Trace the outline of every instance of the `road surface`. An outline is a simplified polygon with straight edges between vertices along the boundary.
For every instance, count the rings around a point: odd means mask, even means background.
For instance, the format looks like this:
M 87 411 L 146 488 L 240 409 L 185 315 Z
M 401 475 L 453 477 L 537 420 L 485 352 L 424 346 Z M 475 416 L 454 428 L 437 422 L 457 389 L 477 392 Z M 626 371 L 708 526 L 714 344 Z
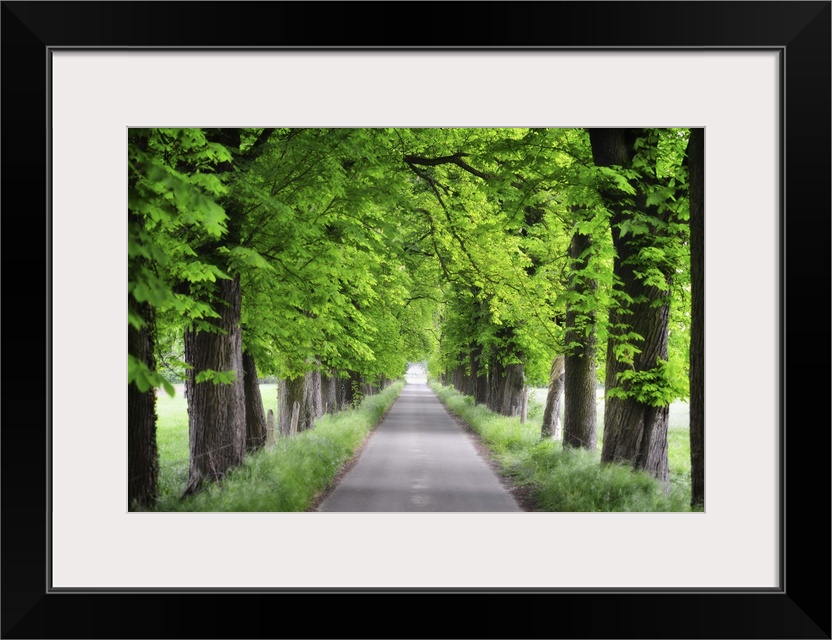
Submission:
M 318 507 L 319 512 L 497 512 L 522 511 L 487 463 L 478 453 L 470 437 L 448 413 L 436 395 L 426 384 L 408 382 L 382 422 L 372 434 L 358 461 L 332 492 Z

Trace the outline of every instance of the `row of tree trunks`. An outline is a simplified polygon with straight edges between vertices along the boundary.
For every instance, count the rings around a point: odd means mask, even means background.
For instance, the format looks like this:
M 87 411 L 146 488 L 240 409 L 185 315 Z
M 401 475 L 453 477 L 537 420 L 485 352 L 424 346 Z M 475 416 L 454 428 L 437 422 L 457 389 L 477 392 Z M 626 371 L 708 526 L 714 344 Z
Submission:
M 366 396 L 373 395 L 390 386 L 391 382 L 386 376 L 381 376 L 370 382 L 357 372 L 352 371 L 343 376 L 333 369 L 322 370 L 319 363 L 317 368 L 295 378 L 278 379 L 278 408 L 277 431 L 280 436 L 287 436 L 293 433 L 293 413 L 296 402 L 298 409 L 297 423 L 294 427 L 294 432 L 298 433 L 313 428 L 317 420 L 324 415 L 355 407 Z
M 468 366 L 461 364 L 449 372 L 440 372 L 439 377 L 440 384 L 452 386 L 463 395 L 474 397 L 477 403 L 485 404 L 491 411 L 512 417 L 521 415 L 523 407 L 525 384 L 524 368 L 522 362 L 503 366 L 499 353 L 495 350 L 491 351 L 486 370 L 481 366 L 482 348 L 473 344 L 468 356 Z

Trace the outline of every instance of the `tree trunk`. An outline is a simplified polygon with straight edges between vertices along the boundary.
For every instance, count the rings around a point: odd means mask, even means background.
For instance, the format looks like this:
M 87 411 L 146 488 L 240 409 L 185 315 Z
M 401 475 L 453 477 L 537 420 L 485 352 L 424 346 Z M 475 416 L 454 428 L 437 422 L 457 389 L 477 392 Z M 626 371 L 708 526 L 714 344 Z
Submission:
M 580 447 L 595 450 L 597 446 L 596 371 L 595 313 L 578 312 L 573 308 L 566 311 L 566 342 L 570 346 L 565 356 L 564 368 L 565 376 L 565 400 L 563 430 L 563 447 Z M 572 265 L 571 290 L 582 297 L 591 296 L 597 288 L 597 282 L 584 274 L 592 244 L 590 236 L 575 232 L 569 250 Z
M 330 368 L 325 375 L 322 371 L 321 379 L 322 387 L 322 392 L 323 410 L 325 414 L 332 414 L 340 411 L 339 400 L 339 379 L 336 372 Z
M 129 383 L 128 391 L 128 510 L 142 509 L 152 506 L 157 496 L 159 468 L 156 435 L 156 389 L 152 388 L 142 393 L 134 383 Z M 153 330 L 153 310 L 147 303 L 137 303 L 131 294 L 128 302 L 133 309 L 147 324 L 139 331 L 128 324 L 128 353 L 151 369 L 155 370 Z
M 213 306 L 221 318 L 211 320 L 222 332 L 214 332 L 186 330 L 184 342 L 186 362 L 191 366 L 186 383 L 189 418 L 190 459 L 189 478 L 185 495 L 192 493 L 198 489 L 203 480 L 222 478 L 232 468 L 241 464 L 245 456 L 246 428 L 240 319 L 241 297 L 239 277 L 229 280 L 218 280 L 216 293 L 217 299 Z M 220 372 L 232 370 L 236 377 L 232 383 L 196 382 L 196 376 L 208 369 Z
M 246 451 L 253 451 L 263 447 L 266 441 L 266 419 L 255 362 L 253 356 L 247 353 L 243 353 L 244 384 L 245 394 L 246 442 Z
M 359 406 L 362 400 L 361 385 L 361 377 L 359 373 L 354 371 L 348 371 L 348 377 L 343 381 L 344 399 L 343 408 L 355 408 Z
M 692 285 L 691 290 L 691 324 L 689 373 L 690 385 L 690 416 L 691 472 L 692 490 L 691 505 L 704 507 L 705 496 L 704 471 L 704 142 L 704 128 L 691 129 L 688 150 L 688 164 L 690 179 L 690 242 L 691 248 L 690 265 Z
M 604 423 L 605 427 L 602 460 L 606 462 L 625 462 L 637 469 L 643 470 L 666 483 L 668 479 L 668 451 L 667 438 L 669 405 L 654 407 L 631 397 L 627 398 L 610 397 L 608 393 L 605 402 Z M 626 370 L 649 371 L 655 367 L 659 358 L 667 361 L 669 307 L 661 292 L 652 287 L 645 287 L 640 280 L 635 278 L 627 267 L 619 267 L 624 292 L 636 300 L 645 300 L 630 305 L 631 316 L 614 309 L 610 315 L 611 326 L 629 324 L 630 329 L 645 339 L 639 343 L 640 353 L 636 354 L 632 366 L 615 358 L 615 346 L 621 342 L 627 342 L 611 332 L 606 364 L 606 374 L 605 385 L 608 390 L 620 386 L 629 392 L 629 385 L 619 383 L 618 375 Z
M 656 369 L 659 359 L 667 360 L 669 305 L 667 293 L 654 286 L 648 286 L 636 274 L 640 250 L 646 240 L 653 240 L 651 235 L 623 234 L 617 226 L 640 212 L 652 214 L 645 205 L 646 198 L 639 183 L 634 183 L 637 193 L 633 202 L 616 191 L 602 191 L 601 194 L 610 213 L 616 255 L 614 263 L 618 297 L 631 302 L 624 302 L 610 311 L 610 333 L 606 365 L 606 389 L 602 461 L 626 463 L 659 479 L 669 488 L 668 473 L 667 437 L 669 405 L 655 407 L 641 402 L 633 397 L 622 398 L 609 396 L 609 390 L 618 387 L 629 393 L 630 385 L 619 382 L 619 375 L 625 371 L 646 372 Z M 642 132 L 628 129 L 590 129 L 590 135 L 595 165 L 631 167 L 632 148 Z M 630 362 L 616 357 L 616 347 L 634 343 L 625 335 L 632 332 L 644 338 L 636 343 L 640 352 L 633 354 Z
M 470 356 L 470 381 L 469 386 L 471 390 L 471 394 L 475 399 L 476 403 L 481 404 L 487 403 L 487 377 L 484 373 L 484 369 L 480 368 L 480 360 L 482 353 L 481 346 L 474 344 Z
M 310 428 L 314 426 L 314 422 L 323 416 L 322 376 L 319 363 L 319 367 L 311 371 L 306 374 L 308 381 L 307 391 L 308 395 L 307 400 L 309 414 L 311 418 Z
M 551 438 L 558 439 L 559 435 L 560 411 L 560 403 L 564 387 L 564 367 L 565 357 L 562 355 L 558 355 L 553 360 L 551 368 L 546 402 L 541 430 L 541 439 Z
M 566 400 L 564 408 L 563 437 L 563 446 L 581 447 L 593 450 L 597 448 L 596 364 L 595 365 L 594 344 L 591 348 L 592 356 L 571 354 L 565 357 L 565 394 Z
M 500 412 L 502 397 L 502 392 L 505 380 L 504 367 L 497 356 L 496 351 L 493 351 L 489 360 L 488 385 L 488 392 L 487 405 L 490 410 L 496 413 Z
M 525 385 L 523 363 L 514 363 L 505 367 L 506 374 L 503 387 L 502 400 L 500 408 L 500 414 L 511 417 L 520 415 L 522 407 L 523 393 Z
M 459 393 L 464 394 L 466 393 L 466 379 L 465 370 L 463 365 L 458 365 L 453 372 L 453 386 Z
M 366 377 L 362 377 L 360 387 L 361 397 L 367 397 L 371 396 L 375 394 L 375 390 L 373 385 L 369 381 Z
M 338 374 L 337 381 L 337 402 L 339 411 L 349 409 L 352 407 L 353 393 L 349 374 L 345 376 Z
M 292 434 L 291 428 L 293 408 L 296 402 L 299 406 L 299 410 L 296 431 L 300 433 L 314 427 L 315 420 L 322 415 L 320 378 L 320 372 L 309 372 L 294 378 L 279 378 L 278 383 L 278 433 L 282 436 L 287 436 Z
M 291 435 L 291 423 L 293 407 L 294 403 L 303 404 L 306 377 L 302 375 L 292 378 L 279 378 L 277 386 L 278 397 L 277 408 L 277 432 L 282 438 Z

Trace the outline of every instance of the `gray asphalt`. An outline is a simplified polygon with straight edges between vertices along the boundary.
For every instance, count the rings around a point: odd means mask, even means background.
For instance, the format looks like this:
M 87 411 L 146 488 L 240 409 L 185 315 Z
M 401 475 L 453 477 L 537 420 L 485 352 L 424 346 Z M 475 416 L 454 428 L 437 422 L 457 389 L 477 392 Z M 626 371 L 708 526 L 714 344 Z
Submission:
M 460 428 L 441 403 L 436 395 L 426 384 L 408 382 L 382 422 L 373 433 L 356 464 L 318 508 L 322 512 L 505 512 L 522 510 L 475 448 L 470 435 Z

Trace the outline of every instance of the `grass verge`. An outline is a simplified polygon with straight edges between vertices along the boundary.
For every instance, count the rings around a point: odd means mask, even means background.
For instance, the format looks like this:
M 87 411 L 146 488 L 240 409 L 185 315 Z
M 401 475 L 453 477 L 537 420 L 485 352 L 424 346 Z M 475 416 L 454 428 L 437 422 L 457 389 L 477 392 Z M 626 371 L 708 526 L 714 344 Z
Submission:
M 278 438 L 274 448 L 261 450 L 249 455 L 241 466 L 231 471 L 222 482 L 207 483 L 200 492 L 185 499 L 180 498 L 181 491 L 173 491 L 174 486 L 181 488 L 179 470 L 166 463 L 163 453 L 164 447 L 160 446 L 161 485 L 164 489 L 153 511 L 218 512 L 294 512 L 307 510 L 320 492 L 324 491 L 370 432 L 379 422 L 401 392 L 405 382 L 399 381 L 377 395 L 366 397 L 358 408 L 324 416 L 317 423 L 315 428 L 290 437 Z M 187 481 L 187 457 L 183 475 Z M 187 417 L 185 417 L 185 430 L 187 447 Z M 159 431 L 164 431 L 166 427 L 161 425 Z
M 580 449 L 563 449 L 560 441 L 540 440 L 540 419 L 520 423 L 519 417 L 509 418 L 492 412 L 469 396 L 464 396 L 452 388 L 430 380 L 429 384 L 449 410 L 458 416 L 476 432 L 493 453 L 504 474 L 510 477 L 517 485 L 529 487 L 531 497 L 538 511 L 561 512 L 690 512 L 690 463 L 686 429 L 669 429 L 670 493 L 666 493 L 661 483 L 642 472 L 634 471 L 629 466 L 614 464 L 600 464 L 600 452 Z

